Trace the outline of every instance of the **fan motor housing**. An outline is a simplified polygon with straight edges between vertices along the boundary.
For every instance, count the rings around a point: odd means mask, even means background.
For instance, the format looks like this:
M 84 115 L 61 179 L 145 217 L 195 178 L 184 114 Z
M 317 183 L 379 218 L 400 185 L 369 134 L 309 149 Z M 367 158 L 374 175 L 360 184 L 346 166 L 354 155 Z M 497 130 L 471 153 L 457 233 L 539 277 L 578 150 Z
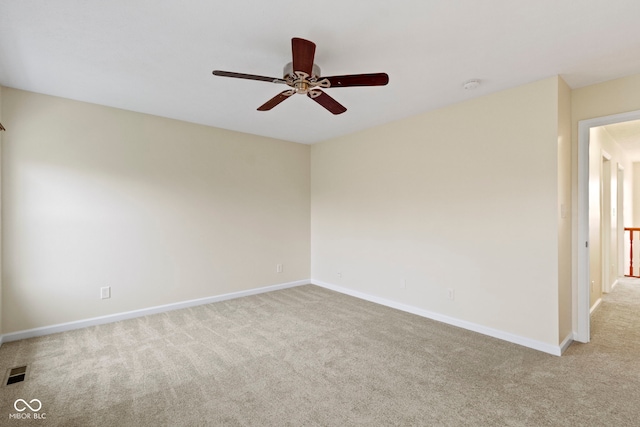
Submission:
M 283 73 L 283 78 L 291 77 L 295 78 L 293 67 L 293 62 L 289 62 L 284 66 Z M 321 70 L 319 66 L 313 63 L 311 79 L 312 78 L 317 78 L 322 75 L 321 74 Z

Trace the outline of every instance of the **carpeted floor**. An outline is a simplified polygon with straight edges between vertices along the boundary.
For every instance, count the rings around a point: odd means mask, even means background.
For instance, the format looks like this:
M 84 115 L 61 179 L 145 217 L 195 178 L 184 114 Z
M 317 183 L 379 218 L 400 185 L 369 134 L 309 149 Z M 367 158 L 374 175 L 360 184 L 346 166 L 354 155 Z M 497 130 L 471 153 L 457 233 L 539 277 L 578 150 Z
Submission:
M 592 317 L 592 344 L 573 344 L 562 357 L 556 357 L 310 285 L 22 341 L 6 343 L 0 348 L 0 372 L 22 364 L 30 365 L 27 381 L 0 388 L 0 426 L 42 425 L 77 426 L 378 426 L 640 426 L 640 283 L 626 280 L 610 293 Z M 45 419 L 14 419 L 16 399 L 39 399 Z

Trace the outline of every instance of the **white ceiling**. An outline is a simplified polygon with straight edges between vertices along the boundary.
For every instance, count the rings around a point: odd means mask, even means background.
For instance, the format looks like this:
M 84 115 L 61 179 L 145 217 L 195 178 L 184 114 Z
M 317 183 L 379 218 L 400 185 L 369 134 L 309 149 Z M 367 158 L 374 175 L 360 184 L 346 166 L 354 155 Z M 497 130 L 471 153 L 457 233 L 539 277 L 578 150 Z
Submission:
M 0 0 L 0 85 L 303 143 L 314 143 L 475 97 L 559 74 L 574 88 L 640 72 L 640 1 L 636 0 L 455 0 L 326 0 L 318 3 L 284 0 L 109 0 Z M 391 78 L 388 87 L 327 88 L 327 92 L 349 109 L 337 117 L 303 96 L 292 97 L 267 113 L 255 109 L 285 88 L 269 83 L 212 76 L 212 69 L 281 77 L 283 65 L 291 60 L 291 37 L 303 37 L 317 43 L 316 60 L 324 75 L 387 72 Z M 468 79 L 480 79 L 483 85 L 471 92 L 461 86 Z

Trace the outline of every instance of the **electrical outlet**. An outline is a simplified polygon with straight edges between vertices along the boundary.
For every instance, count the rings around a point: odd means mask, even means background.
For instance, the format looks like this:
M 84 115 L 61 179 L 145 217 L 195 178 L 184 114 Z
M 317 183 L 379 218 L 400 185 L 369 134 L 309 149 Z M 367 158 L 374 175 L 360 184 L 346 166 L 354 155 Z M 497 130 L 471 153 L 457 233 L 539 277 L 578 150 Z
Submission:
M 402 279 L 400 285 L 402 289 L 406 289 L 407 282 L 406 279 Z
M 278 273 L 282 273 L 283 271 L 283 265 L 281 264 L 277 264 L 276 268 L 276 272 Z
M 101 299 L 106 299 L 110 298 L 111 295 L 110 288 L 109 286 L 105 287 L 101 287 L 100 291 L 100 295 Z
M 340 272 L 337 273 L 338 278 L 342 279 L 340 278 L 342 278 L 342 273 Z
M 448 299 L 453 301 L 455 298 L 455 292 L 453 288 L 449 288 L 447 289 L 448 293 Z

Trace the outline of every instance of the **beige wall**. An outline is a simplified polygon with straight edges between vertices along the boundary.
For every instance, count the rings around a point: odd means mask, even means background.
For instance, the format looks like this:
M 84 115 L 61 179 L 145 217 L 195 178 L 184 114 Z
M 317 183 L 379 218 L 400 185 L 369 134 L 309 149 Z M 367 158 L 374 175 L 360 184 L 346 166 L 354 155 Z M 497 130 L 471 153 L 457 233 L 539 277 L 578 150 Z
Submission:
M 572 120 L 573 124 L 572 133 L 572 138 L 575 146 L 577 146 L 577 131 L 578 121 L 606 116 L 616 114 L 640 110 L 640 74 L 631 76 L 573 90 L 572 93 Z
M 11 89 L 2 88 L 2 121 L 10 131 L 5 134 L 2 177 L 4 269 L 3 274 L 3 333 L 11 332 L 305 279 L 310 277 L 310 194 L 310 147 L 301 145 Z M 112 298 L 101 301 L 98 289 L 105 286 L 112 287 Z M 284 265 L 283 273 L 275 273 L 278 262 Z
M 559 340 L 563 340 L 573 332 L 572 315 L 572 282 L 571 278 L 572 252 L 571 186 L 571 88 L 559 77 L 558 82 L 558 207 L 558 274 Z
M 552 345 L 559 344 L 558 300 L 559 296 L 558 184 L 558 98 L 562 91 L 563 112 L 566 107 L 566 88 L 559 89 L 559 79 L 554 77 L 312 146 L 312 279 L 345 287 Z M 455 300 L 448 300 L 448 289 L 454 289 Z
M 568 320 L 576 288 L 576 250 L 571 244 L 577 223 L 577 123 L 581 120 L 640 109 L 640 75 L 636 75 L 571 91 L 561 79 L 554 77 L 309 147 L 5 88 L 0 91 L 0 115 L 5 126 L 2 179 L 4 269 L 1 276 L 0 331 L 4 333 L 309 278 L 342 286 L 557 346 L 577 322 Z M 97 298 L 100 286 L 112 286 L 113 297 L 107 301 Z M 567 141 L 570 137 L 571 165 L 567 166 Z M 573 263 L 567 261 L 567 247 L 573 247 Z M 275 263 L 284 263 L 284 273 L 275 273 Z M 571 108 L 571 125 L 567 126 L 567 108 Z M 449 289 L 455 290 L 455 300 L 448 300 Z

